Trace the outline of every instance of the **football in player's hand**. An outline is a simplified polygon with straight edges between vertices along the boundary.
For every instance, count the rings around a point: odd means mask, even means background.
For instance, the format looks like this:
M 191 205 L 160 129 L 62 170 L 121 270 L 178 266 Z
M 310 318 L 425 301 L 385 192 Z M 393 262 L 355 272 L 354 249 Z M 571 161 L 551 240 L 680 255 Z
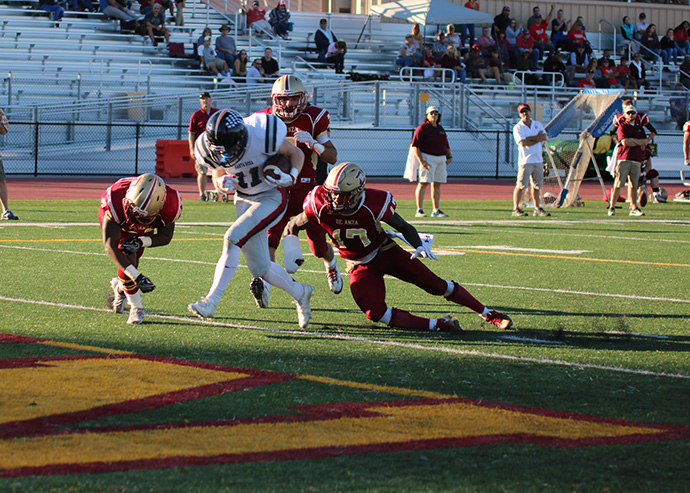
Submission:
M 265 177 L 270 177 L 274 179 L 280 179 L 280 171 L 287 174 L 291 171 L 291 164 L 288 156 L 281 154 L 276 154 L 269 157 L 265 162 L 263 168 L 263 173 Z

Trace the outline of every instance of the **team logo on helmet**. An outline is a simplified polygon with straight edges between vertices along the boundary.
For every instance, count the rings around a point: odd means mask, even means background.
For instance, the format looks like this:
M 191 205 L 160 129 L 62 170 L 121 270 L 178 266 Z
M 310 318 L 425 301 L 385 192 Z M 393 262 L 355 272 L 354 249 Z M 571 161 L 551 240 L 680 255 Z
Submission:
M 272 87 L 272 102 L 273 114 L 284 119 L 294 119 L 306 108 L 308 101 L 308 96 L 307 91 L 303 83 L 296 77 L 292 75 L 285 75 L 278 78 L 274 83 Z
M 223 110 L 213 114 L 207 122 L 206 130 L 206 134 L 211 150 L 221 154 L 221 165 L 225 167 L 231 166 L 239 161 L 244 154 L 246 147 L 248 136 L 248 132 L 241 115 L 237 112 L 233 110 Z
M 357 164 L 345 162 L 340 164 L 333 168 L 327 177 L 323 186 L 327 193 L 327 201 L 331 210 L 339 212 L 354 212 L 360 207 L 363 199 L 366 180 L 363 170 Z
M 166 199 L 166 187 L 164 181 L 156 175 L 148 173 L 137 177 L 131 182 L 129 187 L 123 200 L 125 213 L 132 219 L 141 224 L 149 224 L 154 221 L 157 215 L 163 207 Z

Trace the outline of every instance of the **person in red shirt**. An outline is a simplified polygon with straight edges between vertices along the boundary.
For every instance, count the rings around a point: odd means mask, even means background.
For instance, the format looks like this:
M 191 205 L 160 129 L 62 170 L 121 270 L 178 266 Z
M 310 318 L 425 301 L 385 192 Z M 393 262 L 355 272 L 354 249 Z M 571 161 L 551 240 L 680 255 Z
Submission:
M 536 20 L 537 22 L 530 25 L 529 28 L 531 35 L 534 41 L 534 48 L 539 51 L 538 57 L 540 61 L 547 50 L 550 56 L 553 53 L 555 49 L 547 33 L 549 23 L 553 14 L 553 4 L 545 20 L 539 13 L 535 14 Z
M 469 41 L 468 46 L 474 45 L 475 41 L 475 24 L 460 24 L 461 36 L 461 46 L 465 47 L 465 42 L 468 38 L 468 32 L 469 34 Z M 476 0 L 468 0 L 464 5 L 465 8 L 471 9 L 476 11 L 480 10 L 479 6 L 479 2 Z
M 616 68 L 610 66 L 611 60 L 607 58 L 602 58 L 599 62 L 601 66 L 599 67 L 602 77 L 607 80 L 611 88 L 615 88 L 620 87 L 620 82 L 615 78 L 618 74 Z
M 197 138 L 202 135 L 206 128 L 206 125 L 211 115 L 219 110 L 212 107 L 212 96 L 205 91 L 200 94 L 200 100 L 201 108 L 193 113 L 190 119 L 188 135 L 190 157 L 194 158 L 194 145 Z M 197 174 L 197 183 L 201 201 L 207 201 L 206 189 L 208 168 L 195 160 L 195 167 Z
M 582 22 L 576 21 L 566 35 L 566 39 L 568 40 L 567 51 L 575 51 L 576 45 L 583 45 L 585 48 L 585 53 L 590 54 L 593 52 L 590 44 L 586 38 L 585 34 L 582 28 L 583 27 Z
M 139 261 L 146 247 L 157 247 L 169 244 L 173 236 L 175 224 L 182 212 L 182 201 L 177 191 L 166 185 L 161 178 L 153 174 L 144 174 L 137 177 L 122 178 L 103 192 L 101 197 L 98 215 L 105 251 L 118 268 L 116 277 L 112 278 L 110 284 L 113 291 L 112 309 L 114 313 L 123 313 L 125 301 L 130 305 L 128 324 L 139 324 L 143 322 L 144 312 L 140 292 L 146 293 L 154 290 L 156 286 L 151 280 L 138 271 Z
M 536 69 L 538 67 L 539 59 L 539 51 L 535 49 L 534 39 L 532 38 L 530 30 L 524 29 L 522 35 L 517 38 L 516 44 L 516 48 L 520 56 L 523 52 L 527 51 L 530 53 L 530 57 Z
M 252 28 L 254 34 L 261 36 L 265 33 L 269 34 L 272 33 L 272 27 L 265 17 L 266 13 L 265 9 L 260 9 L 258 0 L 253 0 L 251 9 L 247 4 L 246 12 L 247 10 L 247 26 Z
M 365 190 L 366 178 L 361 168 L 354 163 L 341 163 L 330 172 L 325 182 L 311 191 L 304 202 L 304 212 L 291 220 L 286 229 L 286 234 L 295 235 L 301 230 L 317 224 L 325 229 L 349 266 L 349 284 L 354 301 L 370 320 L 403 329 L 426 331 L 461 331 L 458 321 L 449 316 L 433 319 L 416 316 L 406 311 L 388 306 L 386 302 L 386 289 L 384 276 L 388 275 L 417 286 L 432 295 L 443 296 L 446 300 L 466 307 L 476 312 L 487 322 L 505 330 L 512 326 L 512 320 L 508 316 L 484 306 L 457 282 L 443 280 L 421 262 L 420 258 L 437 259 L 428 245 L 423 243 L 416 229 L 396 213 L 396 200 L 389 192 L 369 188 Z M 411 254 L 404 250 L 390 238 L 395 233 L 384 230 L 383 223 L 399 231 L 406 242 L 416 250 Z
M 589 69 L 586 73 L 585 78 L 580 80 L 577 86 L 579 88 L 596 88 L 596 84 L 593 79 L 594 75 L 594 71 Z
M 637 111 L 633 105 L 624 106 L 624 119 L 618 126 L 616 131 L 619 144 L 616 165 L 614 171 L 614 181 L 610 195 L 610 200 L 608 212 L 609 216 L 615 216 L 615 206 L 622 186 L 630 179 L 631 207 L 629 216 L 644 216 L 643 212 L 637 206 L 638 202 L 637 191 L 641 170 L 641 165 L 643 158 L 643 150 L 652 139 L 654 134 L 647 137 L 644 127 L 636 123 Z

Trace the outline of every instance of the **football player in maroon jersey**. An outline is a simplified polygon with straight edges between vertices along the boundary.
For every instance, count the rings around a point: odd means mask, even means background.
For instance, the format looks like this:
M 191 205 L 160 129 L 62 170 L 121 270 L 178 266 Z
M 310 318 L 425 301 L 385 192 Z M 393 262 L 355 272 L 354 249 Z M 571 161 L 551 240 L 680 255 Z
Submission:
M 288 139 L 297 145 L 304 153 L 305 157 L 303 166 L 295 184 L 288 188 L 288 208 L 282 219 L 275 225 L 269 229 L 268 237 L 271 260 L 275 262 L 275 252 L 279 245 L 284 228 L 291 218 L 302 212 L 302 205 L 308 192 L 317 185 L 316 167 L 319 160 L 329 164 L 336 164 L 337 152 L 329 137 L 330 119 L 328 111 L 309 104 L 307 91 L 303 83 L 294 75 L 283 75 L 276 80 L 272 88 L 272 106 L 259 112 L 277 115 L 288 127 Z M 326 240 L 325 231 L 318 226 L 307 230 L 307 238 L 310 250 L 314 256 L 323 260 L 330 290 L 337 295 L 342 291 L 343 283 L 337 264 L 332 246 Z M 259 277 L 251 280 L 250 288 L 257 305 L 262 308 L 268 308 L 270 284 Z
M 389 192 L 365 188 L 365 175 L 359 166 L 351 163 L 341 163 L 330 172 L 324 184 L 316 187 L 308 195 L 304 203 L 304 212 L 292 219 L 286 228 L 286 234 L 293 235 L 313 224 L 318 224 L 326 230 L 349 267 L 349 283 L 354 300 L 370 320 L 403 329 L 442 331 L 461 331 L 458 321 L 447 316 L 437 319 L 423 318 L 399 309 L 390 307 L 386 304 L 384 275 L 390 275 L 419 287 L 431 294 L 445 297 L 449 301 L 465 306 L 479 314 L 485 321 L 503 329 L 511 328 L 512 320 L 508 316 L 484 306 L 458 283 L 441 279 L 420 261 L 419 257 L 436 260 L 436 256 L 423 244 L 415 228 L 396 213 L 396 201 Z M 398 230 L 415 250 L 411 255 L 395 243 L 382 227 L 382 222 Z M 290 263 L 294 259 L 288 258 L 285 262 Z
M 169 244 L 173 236 L 175 224 L 182 212 L 182 201 L 177 191 L 166 185 L 161 178 L 153 174 L 144 174 L 137 177 L 122 178 L 106 190 L 100 198 L 99 217 L 105 251 L 118 268 L 117 276 L 110 281 L 114 296 L 112 303 L 113 313 L 123 313 L 125 298 L 130 306 L 128 324 L 139 324 L 143 322 L 144 312 L 140 291 L 145 293 L 153 290 L 156 284 L 138 271 L 139 261 L 146 247 L 157 247 Z

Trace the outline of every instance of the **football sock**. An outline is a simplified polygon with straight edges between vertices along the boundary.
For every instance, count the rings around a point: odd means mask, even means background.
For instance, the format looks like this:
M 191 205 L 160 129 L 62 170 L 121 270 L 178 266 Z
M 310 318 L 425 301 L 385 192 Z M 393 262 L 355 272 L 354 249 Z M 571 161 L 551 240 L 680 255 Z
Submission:
M 323 260 L 326 270 L 327 271 L 334 268 L 337 268 L 337 263 L 335 257 L 330 261 L 330 262 L 326 260 Z
M 430 322 L 428 318 L 419 317 L 411 314 L 409 312 L 393 308 L 392 309 L 392 314 L 390 322 L 388 324 L 389 326 L 403 329 L 422 330 L 427 331 L 430 326 Z
M 450 295 L 445 297 L 448 300 L 466 307 L 478 313 L 483 313 L 485 306 L 475 298 L 463 287 L 457 283 L 454 283 L 455 287 Z
M 263 279 L 272 285 L 287 292 L 293 299 L 298 300 L 304 295 L 304 289 L 301 283 L 296 281 L 287 273 L 283 267 L 271 261 L 268 271 L 264 274 Z
M 125 290 L 125 295 L 127 299 L 127 301 L 130 306 L 130 307 L 143 308 L 142 300 L 141 296 L 141 292 L 137 289 L 138 290 L 134 293 L 130 293 L 126 291 Z
M 387 325 L 389 325 L 391 320 L 392 314 L 392 310 L 389 306 L 386 310 L 386 311 L 382 317 L 378 320 L 378 322 L 383 323 Z
M 224 246 L 223 251 L 216 265 L 213 283 L 206 297 L 212 303 L 217 305 L 222 297 L 224 292 L 235 273 L 239 262 L 240 248 L 232 243 L 227 248 Z

